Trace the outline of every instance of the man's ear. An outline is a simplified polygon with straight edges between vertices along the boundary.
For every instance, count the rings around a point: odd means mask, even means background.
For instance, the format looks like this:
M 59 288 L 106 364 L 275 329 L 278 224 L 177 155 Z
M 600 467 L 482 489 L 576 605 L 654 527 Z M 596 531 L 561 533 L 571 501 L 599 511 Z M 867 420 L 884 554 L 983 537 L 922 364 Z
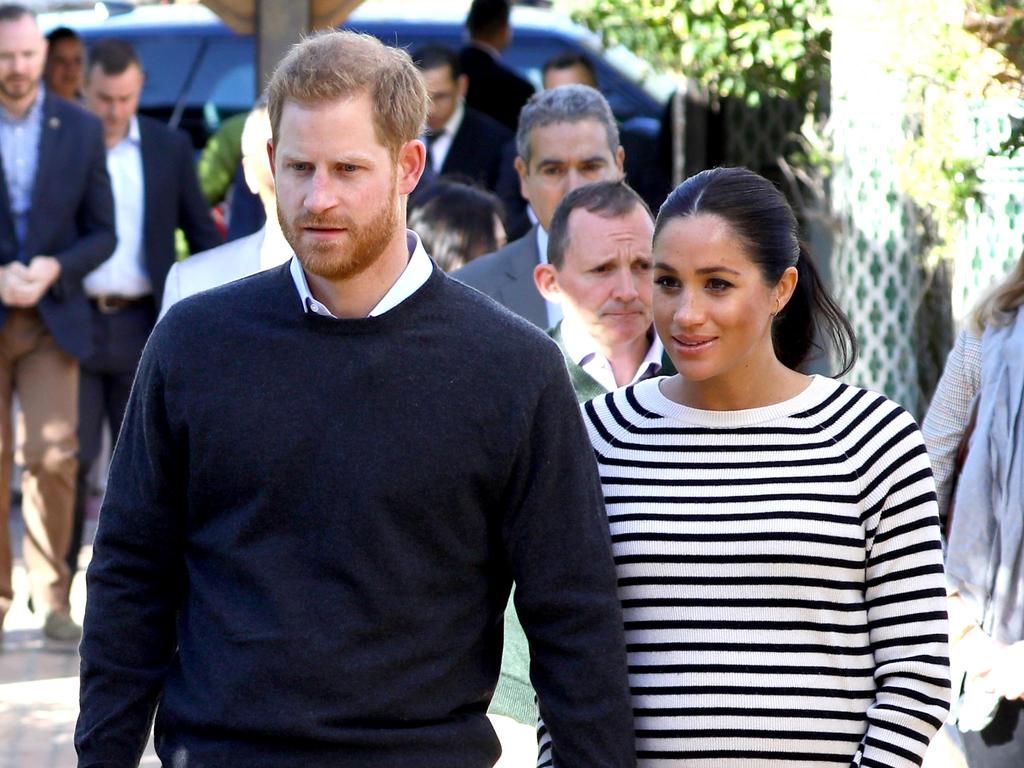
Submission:
M 623 147 L 620 145 L 615 152 L 615 156 L 616 164 L 619 170 L 620 176 L 624 174 L 624 161 L 625 155 Z
M 457 87 L 458 95 L 463 98 L 465 97 L 467 92 L 469 83 L 469 79 L 467 75 L 463 74 L 458 77 L 457 82 Z
M 271 173 L 276 182 L 276 168 L 274 160 L 274 148 L 272 139 L 268 139 L 267 144 L 267 149 L 268 157 L 270 165 Z
M 540 264 L 535 267 L 533 274 L 535 284 L 538 290 L 545 299 L 552 302 L 557 303 L 561 303 L 561 294 L 557 276 L 557 270 L 550 264 Z
M 408 195 L 415 189 L 425 169 L 426 159 L 426 149 L 422 141 L 415 139 L 407 142 L 400 148 L 397 159 L 398 183 L 399 194 Z
M 517 155 L 514 161 L 514 166 L 520 179 L 520 193 L 524 200 L 529 201 L 528 193 L 526 183 L 527 182 L 528 170 L 522 158 Z

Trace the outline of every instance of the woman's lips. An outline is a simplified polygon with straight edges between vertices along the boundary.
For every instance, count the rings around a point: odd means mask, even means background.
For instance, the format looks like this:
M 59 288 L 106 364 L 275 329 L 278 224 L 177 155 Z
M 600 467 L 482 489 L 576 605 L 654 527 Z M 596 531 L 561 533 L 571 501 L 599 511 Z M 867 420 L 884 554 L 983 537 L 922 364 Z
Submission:
M 698 354 L 710 348 L 715 341 L 717 337 L 705 336 L 672 336 L 673 340 L 677 349 L 684 354 Z

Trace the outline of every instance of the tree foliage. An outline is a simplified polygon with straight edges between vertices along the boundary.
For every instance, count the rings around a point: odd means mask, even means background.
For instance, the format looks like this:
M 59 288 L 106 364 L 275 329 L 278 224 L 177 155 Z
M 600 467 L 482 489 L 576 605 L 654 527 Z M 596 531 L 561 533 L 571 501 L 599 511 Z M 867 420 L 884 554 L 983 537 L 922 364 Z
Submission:
M 828 56 L 830 37 L 826 0 L 562 0 L 561 5 L 577 20 L 600 33 L 607 45 L 621 44 L 662 69 L 693 79 L 706 86 L 713 95 L 742 97 L 755 105 L 762 96 L 785 96 L 807 104 L 828 80 Z

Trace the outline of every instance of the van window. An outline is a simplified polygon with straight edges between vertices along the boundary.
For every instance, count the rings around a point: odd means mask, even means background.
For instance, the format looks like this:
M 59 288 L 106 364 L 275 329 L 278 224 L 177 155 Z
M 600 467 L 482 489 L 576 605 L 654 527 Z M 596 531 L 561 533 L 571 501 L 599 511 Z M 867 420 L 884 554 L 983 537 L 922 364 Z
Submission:
M 207 38 L 204 45 L 203 56 L 189 86 L 185 100 L 186 109 L 202 108 L 208 103 L 215 104 L 221 119 L 235 113 L 249 110 L 255 100 L 254 48 L 252 38 L 229 37 L 225 38 Z
M 183 35 L 147 35 L 143 37 L 125 37 L 137 50 L 145 75 L 143 90 L 140 99 L 140 107 L 144 110 L 161 108 L 169 114 L 184 86 L 193 62 L 199 51 L 200 39 Z M 168 62 L 179 62 L 179 66 L 168 66 Z

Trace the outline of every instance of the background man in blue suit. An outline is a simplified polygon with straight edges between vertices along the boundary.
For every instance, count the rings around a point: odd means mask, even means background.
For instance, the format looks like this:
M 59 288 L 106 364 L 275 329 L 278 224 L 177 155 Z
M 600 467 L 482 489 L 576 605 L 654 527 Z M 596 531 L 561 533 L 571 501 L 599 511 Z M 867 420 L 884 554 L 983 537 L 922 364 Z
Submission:
M 12 444 L 11 397 L 17 391 L 22 410 L 19 422 L 19 453 L 24 465 L 22 509 L 26 533 L 24 551 L 35 606 L 45 614 L 44 633 L 55 640 L 77 640 L 81 632 L 67 611 L 69 572 L 64 560 L 70 535 L 75 480 L 78 360 L 90 353 L 90 311 L 82 289 L 82 278 L 111 254 L 115 244 L 114 214 L 100 122 L 72 103 L 46 93 L 40 84 L 46 47 L 33 13 L 21 5 L 0 5 L 0 144 L 3 178 L 0 188 L 0 626 L 12 600 L 9 526 Z
M 453 50 L 440 45 L 427 45 L 413 52 L 413 59 L 423 74 L 431 101 L 427 117 L 427 163 L 436 175 L 462 174 L 494 192 L 501 172 L 504 146 L 513 142 L 514 134 L 503 125 L 485 114 L 467 106 L 464 99 L 468 84 L 468 77 L 461 72 L 458 56 Z
M 72 537 L 66 560 L 73 576 L 76 571 L 88 495 L 88 476 L 100 452 L 104 419 L 114 437 L 118 434 L 139 358 L 157 316 L 166 275 L 175 261 L 175 228 L 182 228 L 192 253 L 208 250 L 222 243 L 194 171 L 192 143 L 186 133 L 170 129 L 159 121 L 136 114 L 144 80 L 142 65 L 134 48 L 126 41 L 110 38 L 94 42 L 90 51 L 85 92 L 87 108 L 102 120 L 116 213 L 118 245 L 111 257 L 84 279 L 84 288 L 92 310 L 93 352 L 82 360 L 79 391 L 79 460 Z

